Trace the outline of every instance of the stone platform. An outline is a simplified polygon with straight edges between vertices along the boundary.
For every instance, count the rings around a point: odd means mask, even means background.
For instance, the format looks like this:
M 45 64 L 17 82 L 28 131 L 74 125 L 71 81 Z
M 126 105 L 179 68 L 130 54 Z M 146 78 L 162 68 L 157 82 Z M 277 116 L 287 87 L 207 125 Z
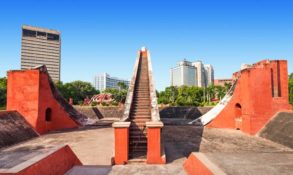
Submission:
M 240 131 L 228 129 L 224 129 L 206 128 L 203 133 L 203 136 L 200 145 L 199 153 L 194 152 L 189 158 L 188 160 L 195 159 L 199 160 L 203 165 L 203 166 L 198 163 L 193 164 L 195 170 L 201 169 L 205 167 L 213 173 L 218 173 L 238 175 L 252 175 L 256 174 L 261 175 L 267 175 L 265 174 L 276 175 L 282 174 L 286 175 L 292 174 L 293 170 L 293 149 L 287 147 L 277 143 L 258 137 L 245 134 Z M 211 170 L 216 169 L 215 172 Z M 189 162 L 184 164 L 191 163 Z
M 153 165 L 137 164 L 119 165 L 111 166 L 111 158 L 113 157 L 114 137 L 113 128 L 105 127 L 90 127 L 50 133 L 34 139 L 0 150 L 0 169 L 15 167 L 32 158 L 44 155 L 51 151 L 55 150 L 60 145 L 68 144 L 72 150 L 84 166 L 77 166 L 66 173 L 70 174 L 75 174 L 82 171 L 84 175 L 89 175 L 95 172 L 103 172 L 106 174 L 136 174 L 142 175 L 153 174 L 176 175 L 187 174 L 183 167 L 183 165 L 190 153 L 194 152 L 202 154 L 227 174 L 256 174 L 284 174 L 288 174 L 292 172 L 293 162 L 293 150 L 280 144 L 258 137 L 248 135 L 236 130 L 224 129 L 203 128 L 202 126 L 171 125 L 167 125 L 163 128 L 162 135 L 164 139 L 165 149 L 167 160 L 167 165 Z

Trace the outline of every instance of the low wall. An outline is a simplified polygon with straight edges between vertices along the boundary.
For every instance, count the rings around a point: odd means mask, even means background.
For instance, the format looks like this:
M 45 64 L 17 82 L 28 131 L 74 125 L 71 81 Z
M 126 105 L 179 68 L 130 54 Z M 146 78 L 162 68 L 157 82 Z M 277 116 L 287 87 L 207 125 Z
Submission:
M 203 115 L 209 111 L 209 110 L 213 108 L 214 107 L 163 107 L 165 108 L 160 108 L 160 117 L 163 118 L 173 118 L 188 119 L 193 120 Z
M 100 107 L 82 106 L 74 106 L 74 107 L 77 111 L 90 118 L 94 119 L 99 118 L 97 119 L 110 118 L 122 118 L 124 110 L 124 108 L 122 107 Z
M 69 146 L 65 145 L 67 146 L 62 146 L 58 149 L 53 152 L 48 151 L 47 155 L 37 155 L 33 158 L 29 160 L 24 162 L 20 165 L 18 165 L 9 169 L 4 169 L 0 170 L 0 175 L 62 175 L 64 174 L 73 167 L 77 165 L 82 165 L 80 161 L 76 156 Z
M 164 108 L 160 108 L 160 117 L 162 120 L 165 119 L 176 119 L 193 120 L 201 116 L 209 111 L 213 107 L 162 107 Z M 124 108 L 122 107 L 101 107 L 81 106 L 74 106 L 75 109 L 84 115 L 90 118 L 100 118 L 98 119 L 107 118 L 122 118 L 124 110 Z
M 8 146 L 27 140 L 34 138 L 39 136 L 37 132 L 26 122 L 23 116 L 17 112 L 15 111 L 0 111 L 0 148 Z
M 287 146 L 291 148 L 293 148 L 293 111 L 286 111 L 282 112 L 278 112 L 268 123 L 258 134 L 259 136 L 281 144 Z

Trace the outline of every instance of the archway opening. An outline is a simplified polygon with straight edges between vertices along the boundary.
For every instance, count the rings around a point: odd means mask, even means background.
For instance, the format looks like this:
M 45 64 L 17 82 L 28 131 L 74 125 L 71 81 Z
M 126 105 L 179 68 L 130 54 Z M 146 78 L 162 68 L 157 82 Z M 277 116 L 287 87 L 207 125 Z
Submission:
M 45 118 L 46 122 L 48 122 L 52 121 L 52 112 L 51 108 L 47 108 L 45 112 Z
M 242 125 L 242 108 L 241 104 L 237 103 L 236 102 L 235 109 L 235 128 L 238 130 L 240 130 Z

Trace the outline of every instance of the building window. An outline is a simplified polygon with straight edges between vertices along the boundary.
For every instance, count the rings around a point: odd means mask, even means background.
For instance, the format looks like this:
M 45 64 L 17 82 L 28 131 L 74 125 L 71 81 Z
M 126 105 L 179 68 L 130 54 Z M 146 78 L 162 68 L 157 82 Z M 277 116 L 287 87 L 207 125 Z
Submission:
M 48 32 L 47 39 L 50 40 L 55 41 L 59 41 L 59 35 L 53 34 L 49 34 Z
M 45 120 L 48 122 L 52 121 L 52 112 L 51 108 L 47 108 L 45 114 Z
M 23 29 L 23 36 L 26 37 L 36 37 L 36 31 L 29 30 Z
M 46 37 L 46 33 L 44 32 L 37 32 L 37 36 Z

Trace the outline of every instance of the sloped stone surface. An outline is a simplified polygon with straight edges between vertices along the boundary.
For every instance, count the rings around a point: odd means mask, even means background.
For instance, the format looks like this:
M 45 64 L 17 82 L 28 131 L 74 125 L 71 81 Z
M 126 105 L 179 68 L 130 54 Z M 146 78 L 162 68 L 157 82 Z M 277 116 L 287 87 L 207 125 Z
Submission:
M 34 137 L 38 137 L 38 134 L 25 120 L 17 111 L 0 111 L 0 148 L 8 146 L 27 140 L 34 138 Z

